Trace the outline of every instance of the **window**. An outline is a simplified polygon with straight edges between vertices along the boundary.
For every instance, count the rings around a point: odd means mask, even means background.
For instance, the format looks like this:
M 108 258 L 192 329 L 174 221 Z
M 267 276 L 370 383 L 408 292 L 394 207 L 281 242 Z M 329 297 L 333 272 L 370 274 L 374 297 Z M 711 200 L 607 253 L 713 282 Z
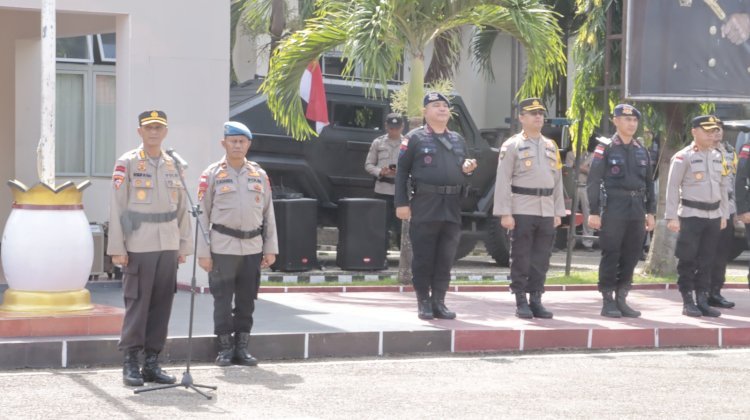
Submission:
M 342 56 L 340 51 L 331 51 L 324 53 L 319 62 L 321 66 L 321 70 L 323 75 L 328 78 L 341 79 L 343 78 L 343 71 L 347 64 L 347 59 Z M 403 64 L 399 63 L 398 68 L 390 81 L 403 81 Z M 360 65 L 355 66 L 353 75 L 354 79 L 361 79 L 361 74 Z
M 383 123 L 385 115 L 385 109 L 381 107 L 374 107 L 362 105 L 340 103 L 334 104 L 331 106 L 330 102 L 328 108 L 333 110 L 331 121 L 334 127 L 339 127 L 372 130 L 382 130 Z
M 116 80 L 115 75 L 115 34 L 104 34 L 70 38 L 60 38 L 57 45 L 58 57 L 56 100 L 56 173 L 62 176 L 110 176 L 112 165 L 115 159 Z M 95 43 L 96 50 L 91 49 Z
M 58 38 L 56 44 L 56 55 L 58 63 L 59 62 L 93 63 L 93 59 L 92 36 L 78 36 L 80 37 Z

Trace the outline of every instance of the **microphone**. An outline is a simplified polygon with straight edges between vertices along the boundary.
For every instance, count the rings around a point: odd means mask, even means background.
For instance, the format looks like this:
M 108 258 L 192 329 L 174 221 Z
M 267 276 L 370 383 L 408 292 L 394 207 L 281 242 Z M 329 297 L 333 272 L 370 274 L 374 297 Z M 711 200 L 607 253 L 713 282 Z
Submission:
M 166 150 L 167 154 L 176 161 L 176 162 L 181 168 L 186 169 L 188 168 L 188 163 L 172 148 L 170 148 Z

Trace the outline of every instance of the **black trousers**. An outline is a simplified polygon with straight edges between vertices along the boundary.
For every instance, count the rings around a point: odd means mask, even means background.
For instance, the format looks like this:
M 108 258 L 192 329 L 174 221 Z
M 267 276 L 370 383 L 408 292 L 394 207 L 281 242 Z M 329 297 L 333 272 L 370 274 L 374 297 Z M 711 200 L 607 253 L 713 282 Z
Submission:
M 715 256 L 720 233 L 720 218 L 710 219 L 694 217 L 680 217 L 680 228 L 675 251 L 675 255 L 678 259 L 677 269 L 678 275 L 678 287 L 680 292 L 703 291 L 709 291 L 712 265 Z
M 605 212 L 602 219 L 602 226 L 599 233 L 599 243 L 602 250 L 602 257 L 600 261 L 598 289 L 602 292 L 608 292 L 623 288 L 629 290 L 632 284 L 634 270 L 642 252 L 645 235 L 645 220 L 632 220 L 608 217 Z
M 711 271 L 710 289 L 718 291 L 723 287 L 726 279 L 726 269 L 729 258 L 729 255 L 732 249 L 734 241 L 734 227 L 732 221 L 735 215 L 731 215 L 727 222 L 727 227 L 720 232 L 716 249 L 716 252 Z
M 166 340 L 174 295 L 176 291 L 176 275 L 178 264 L 178 250 L 139 253 L 128 252 L 128 265 L 122 268 L 123 274 L 123 292 L 125 307 L 125 314 L 118 348 L 124 351 L 136 349 L 144 349 L 161 353 Z
M 210 291 L 214 298 L 214 331 L 216 335 L 230 334 L 234 332 L 241 333 L 249 333 L 253 325 L 253 314 L 255 307 L 254 301 L 257 297 L 260 283 L 260 265 L 262 258 L 262 253 L 247 255 L 229 255 L 212 253 L 213 268 L 209 275 L 209 283 Z
M 391 239 L 391 237 L 395 238 L 397 244 L 400 249 L 401 237 L 401 220 L 396 217 L 395 213 L 394 196 L 392 195 L 375 193 L 375 198 L 381 199 L 386 201 L 386 225 L 387 229 L 386 236 L 386 249 L 388 249 Z
M 460 237 L 461 227 L 459 223 L 444 221 L 440 222 L 411 222 L 409 231 L 411 238 L 413 251 L 412 270 L 413 275 L 412 282 L 418 297 L 424 298 L 430 295 L 430 291 L 439 298 L 444 298 L 450 283 L 450 272 L 455 256 Z
M 510 288 L 513 293 L 522 293 L 543 291 L 555 236 L 554 218 L 528 215 L 513 215 L 515 222 L 515 228 L 511 231 L 510 272 L 511 281 Z

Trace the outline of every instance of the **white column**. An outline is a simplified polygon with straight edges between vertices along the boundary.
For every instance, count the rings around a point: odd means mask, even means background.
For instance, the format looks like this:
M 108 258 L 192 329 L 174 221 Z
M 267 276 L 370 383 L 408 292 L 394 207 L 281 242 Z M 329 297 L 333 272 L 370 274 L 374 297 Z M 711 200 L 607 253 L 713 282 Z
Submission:
M 37 151 L 37 171 L 40 182 L 44 183 L 54 188 L 55 184 L 55 116 L 56 94 L 56 26 L 55 0 L 42 0 L 41 19 L 42 67 L 41 130 L 41 135 Z

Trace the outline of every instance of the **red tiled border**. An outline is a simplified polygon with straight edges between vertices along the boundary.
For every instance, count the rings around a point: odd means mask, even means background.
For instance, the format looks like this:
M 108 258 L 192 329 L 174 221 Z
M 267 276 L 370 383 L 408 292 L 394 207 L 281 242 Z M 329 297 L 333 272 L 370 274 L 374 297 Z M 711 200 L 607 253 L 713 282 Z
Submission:
M 7 313 L 0 313 L 0 338 L 21 337 L 81 336 L 98 335 L 109 335 L 120 334 L 124 313 L 124 309 L 95 304 L 91 311 L 79 313 L 33 316 L 19 316 Z
M 721 332 L 722 334 L 722 347 L 731 347 L 750 346 L 750 328 L 745 327 L 743 328 L 722 328 Z
M 588 348 L 588 343 L 589 329 L 564 329 L 562 330 L 525 330 L 523 340 L 523 350 L 551 349 L 558 348 L 570 348 L 575 349 Z
M 630 348 L 655 347 L 655 333 L 653 328 L 647 329 L 618 329 L 614 330 L 606 329 L 592 329 L 591 348 L 596 349 L 619 348 Z
M 719 346 L 719 328 L 703 328 L 697 327 L 695 328 L 658 328 L 658 346 L 663 347 L 706 346 L 715 347 Z
M 520 349 L 520 341 L 521 331 L 517 330 L 455 330 L 454 339 L 454 352 L 482 351 L 516 351 Z

